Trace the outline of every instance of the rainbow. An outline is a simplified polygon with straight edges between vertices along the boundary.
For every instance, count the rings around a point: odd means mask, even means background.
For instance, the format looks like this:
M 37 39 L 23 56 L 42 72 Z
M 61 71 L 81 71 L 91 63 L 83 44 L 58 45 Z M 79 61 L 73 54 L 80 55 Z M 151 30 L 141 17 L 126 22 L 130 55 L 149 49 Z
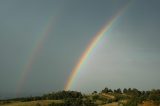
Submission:
M 42 31 L 39 35 L 35 42 L 35 43 L 32 48 L 30 54 L 28 55 L 28 59 L 22 70 L 21 76 L 17 86 L 18 86 L 17 88 L 16 95 L 19 96 L 19 95 L 22 90 L 25 83 L 27 79 L 28 75 L 32 69 L 32 66 L 36 58 L 36 56 L 40 50 L 41 49 L 42 49 L 44 41 L 45 41 L 48 35 L 51 30 L 51 27 L 53 23 L 55 20 L 53 16 L 51 16 L 47 22 L 47 23 Z
M 67 91 L 70 90 L 71 87 L 74 82 L 74 80 L 78 74 L 78 72 L 79 72 L 81 68 L 84 64 L 91 53 L 98 43 L 99 41 L 100 43 L 100 41 L 105 34 L 105 33 L 109 31 L 109 30 L 113 25 L 115 22 L 127 8 L 129 5 L 129 3 L 128 3 L 122 7 L 110 20 L 111 21 L 107 22 L 106 23 L 94 37 L 88 45 L 86 49 L 80 58 L 78 62 L 71 72 L 71 73 L 68 80 L 67 81 L 65 86 L 64 89 L 65 90 Z

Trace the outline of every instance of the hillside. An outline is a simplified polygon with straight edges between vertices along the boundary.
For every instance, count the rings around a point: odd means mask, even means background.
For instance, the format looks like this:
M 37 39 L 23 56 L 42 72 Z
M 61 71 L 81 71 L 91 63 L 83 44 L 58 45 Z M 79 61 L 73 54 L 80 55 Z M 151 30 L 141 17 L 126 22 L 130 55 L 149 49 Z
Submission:
M 135 89 L 128 88 L 130 89 L 123 89 L 123 91 L 120 89 L 113 90 L 106 88 L 105 89 L 98 93 L 99 92 L 95 91 L 91 94 L 82 94 L 81 92 L 73 91 L 64 91 L 54 92 L 42 95 L 42 96 L 29 97 L 21 98 L 15 98 L 7 100 L 1 100 L 0 102 L 0 106 L 160 106 L 160 90 L 142 91 L 140 91 L 134 88 Z

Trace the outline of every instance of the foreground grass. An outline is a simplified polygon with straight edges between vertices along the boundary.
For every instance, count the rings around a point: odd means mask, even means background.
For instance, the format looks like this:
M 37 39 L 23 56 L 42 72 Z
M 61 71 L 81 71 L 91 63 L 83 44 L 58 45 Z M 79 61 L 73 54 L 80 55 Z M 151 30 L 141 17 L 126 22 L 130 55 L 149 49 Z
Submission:
M 119 102 L 113 102 L 115 103 L 111 103 L 103 105 L 104 106 L 119 106 L 118 103 Z
M 1 106 L 40 106 L 38 105 L 43 106 L 47 106 L 52 103 L 54 102 L 55 103 L 61 103 L 64 101 L 60 100 L 40 100 L 36 101 L 24 102 L 13 102 L 6 104 L 0 105 Z
M 39 100 L 35 101 L 24 102 L 16 101 L 11 102 L 13 101 L 9 102 L 11 103 L 3 104 L 4 105 L 1 104 L 0 106 L 47 106 L 52 103 L 59 104 L 60 103 L 64 103 L 64 101 L 62 100 Z M 140 104 L 136 106 L 160 106 L 153 103 L 155 102 L 152 101 L 145 101 L 141 104 Z M 107 103 L 102 105 L 101 103 L 96 103 L 100 105 L 97 106 L 124 106 L 122 105 L 121 105 L 117 102 L 113 102 L 111 103 Z

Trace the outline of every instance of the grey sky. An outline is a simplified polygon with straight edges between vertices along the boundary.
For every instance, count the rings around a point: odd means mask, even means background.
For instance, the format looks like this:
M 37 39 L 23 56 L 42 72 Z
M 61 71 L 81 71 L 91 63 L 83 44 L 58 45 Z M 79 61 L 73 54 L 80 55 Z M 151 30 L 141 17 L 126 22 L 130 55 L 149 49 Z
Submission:
M 33 60 L 33 63 L 21 90 L 21 96 L 28 95 L 43 94 L 43 93 L 55 90 L 63 90 L 66 81 L 70 74 L 72 69 L 75 65 L 89 43 L 94 36 L 100 29 L 112 16 L 116 14 L 118 10 L 126 4 L 129 0 L 44 0 L 1 0 L 0 3 L 0 94 L 0 98 L 14 96 L 18 88 L 22 73 L 34 46 L 36 42 L 42 35 L 48 23 L 52 22 L 48 35 L 43 41 L 41 49 L 38 50 Z M 135 87 L 141 89 L 145 89 L 160 88 L 159 82 L 160 80 L 160 23 L 160 11 L 159 0 L 132 0 L 127 10 L 120 17 L 112 27 L 111 29 L 99 43 L 97 47 L 93 52 L 85 65 L 75 80 L 77 84 L 73 84 L 73 89 L 84 91 L 100 90 L 107 86 L 113 88 Z M 84 80 L 78 80 L 80 78 Z

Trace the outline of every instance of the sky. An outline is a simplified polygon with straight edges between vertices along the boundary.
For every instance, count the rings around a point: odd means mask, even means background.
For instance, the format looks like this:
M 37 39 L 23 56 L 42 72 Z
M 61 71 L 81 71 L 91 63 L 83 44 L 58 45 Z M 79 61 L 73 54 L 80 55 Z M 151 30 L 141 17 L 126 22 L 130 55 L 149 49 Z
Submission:
M 101 90 L 106 86 L 113 89 L 120 88 L 137 88 L 141 90 L 159 89 L 160 87 L 159 83 L 160 79 L 160 41 L 160 11 L 159 0 L 135 0 L 131 1 L 127 0 L 1 0 L 0 3 L 0 98 L 27 96 L 30 95 L 38 95 L 53 91 L 63 90 L 72 71 L 81 56 L 96 34 L 105 24 L 105 23 L 110 21 L 112 17 L 116 15 L 118 11 L 126 5 L 128 5 L 126 9 L 121 13 L 108 31 L 104 35 L 102 39 L 98 42 L 83 66 L 79 71 L 70 89 L 85 92 L 91 92 L 94 90 Z

